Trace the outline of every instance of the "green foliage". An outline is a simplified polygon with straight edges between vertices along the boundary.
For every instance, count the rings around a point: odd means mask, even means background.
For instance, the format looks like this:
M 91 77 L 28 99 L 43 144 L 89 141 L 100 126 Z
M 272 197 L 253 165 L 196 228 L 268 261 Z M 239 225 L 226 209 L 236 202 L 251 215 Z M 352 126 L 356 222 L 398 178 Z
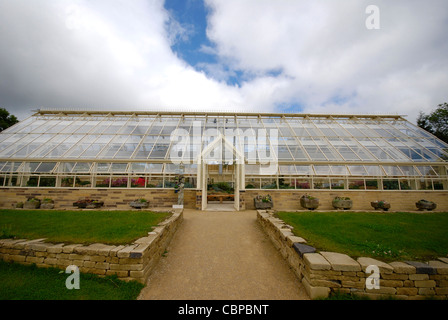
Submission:
M 65 281 L 69 275 L 62 270 L 54 268 L 39 268 L 34 265 L 28 266 L 0 261 L 0 300 L 135 300 L 143 289 L 144 285 L 135 281 L 131 281 L 127 282 L 119 280 L 117 276 L 110 276 L 102 277 L 91 274 L 80 273 L 80 289 L 76 290 L 68 290 L 65 285 Z
M 2 108 L 0 108 L 0 132 L 15 124 L 19 122 L 18 120 L 14 115 L 10 115 L 10 114 L 6 109 Z
M 2 209 L 0 212 L 0 225 L 11 226 L 12 232 L 17 238 L 30 239 L 47 238 L 47 242 L 80 243 L 85 243 L 126 244 L 146 235 L 148 231 L 169 216 L 171 213 L 154 212 L 146 211 L 142 212 L 136 211 L 94 211 L 44 210 L 26 210 Z
M 367 256 L 387 262 L 412 260 L 429 261 L 448 254 L 448 239 L 445 234 L 448 227 L 448 212 L 416 213 L 399 212 L 395 213 L 359 212 L 340 212 L 336 214 L 331 212 L 277 212 L 278 216 L 288 224 L 294 227 L 293 232 L 300 230 L 299 236 L 305 238 L 310 245 L 322 251 L 333 251 L 347 254 L 353 258 Z
M 444 102 L 446 103 L 439 104 L 437 108 L 432 112 L 428 115 L 421 112 L 417 120 L 417 125 L 421 128 L 433 134 L 440 139 L 448 143 L 448 103 Z

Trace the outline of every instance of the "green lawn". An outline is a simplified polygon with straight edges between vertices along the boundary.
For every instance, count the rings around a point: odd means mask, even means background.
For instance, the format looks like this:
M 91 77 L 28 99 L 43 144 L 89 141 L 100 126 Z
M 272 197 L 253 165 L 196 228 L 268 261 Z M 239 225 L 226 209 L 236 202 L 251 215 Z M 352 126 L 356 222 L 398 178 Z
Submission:
M 278 212 L 277 215 L 288 224 L 294 227 L 293 233 L 306 239 L 309 245 L 316 247 L 319 251 L 332 251 L 345 253 L 353 257 L 367 256 L 379 259 L 383 261 L 393 261 L 418 260 L 425 261 L 439 257 L 445 257 L 448 253 L 448 212 L 400 213 L 355 212 Z
M 100 277 L 95 275 L 80 273 L 79 289 L 74 289 L 70 290 L 65 287 L 66 279 L 72 274 L 66 274 L 65 271 L 53 268 L 38 268 L 35 266 L 27 266 L 0 261 L 0 300 L 135 300 L 144 286 L 136 281 L 126 282 L 117 279 L 117 277 Z
M 131 243 L 135 240 L 146 235 L 155 226 L 166 218 L 172 213 L 158 213 L 147 211 L 76 211 L 54 210 L 0 210 L 0 238 L 20 238 L 30 239 L 47 238 L 47 242 L 79 243 L 84 244 L 92 243 L 121 244 Z

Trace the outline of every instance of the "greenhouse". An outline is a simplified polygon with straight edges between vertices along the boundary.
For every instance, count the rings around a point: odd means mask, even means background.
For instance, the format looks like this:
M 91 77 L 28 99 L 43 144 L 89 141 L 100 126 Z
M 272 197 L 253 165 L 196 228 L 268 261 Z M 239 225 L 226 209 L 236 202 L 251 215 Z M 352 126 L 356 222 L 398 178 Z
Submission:
M 36 189 L 63 190 L 131 189 L 149 195 L 155 190 L 176 188 L 179 175 L 185 178 L 184 189 L 192 192 L 191 202 L 199 195 L 202 209 L 206 208 L 210 191 L 223 190 L 232 195 L 237 210 L 245 192 L 254 192 L 268 191 L 272 194 L 283 189 L 299 192 L 340 191 L 360 192 L 379 191 L 401 192 L 405 191 L 448 192 L 448 145 L 400 116 L 394 115 L 281 114 L 274 113 L 116 112 L 51 110 L 37 110 L 34 115 L 0 133 L 0 187 L 4 190 Z

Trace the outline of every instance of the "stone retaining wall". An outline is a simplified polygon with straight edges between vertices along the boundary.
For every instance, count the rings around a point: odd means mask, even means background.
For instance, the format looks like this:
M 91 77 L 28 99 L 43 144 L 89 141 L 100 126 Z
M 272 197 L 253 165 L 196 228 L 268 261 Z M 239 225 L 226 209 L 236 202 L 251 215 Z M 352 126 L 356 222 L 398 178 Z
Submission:
M 63 269 L 70 265 L 75 265 L 79 267 L 80 272 L 102 275 L 116 275 L 123 280 L 136 280 L 144 284 L 169 244 L 174 234 L 183 220 L 183 214 L 181 210 L 175 210 L 172 216 L 160 223 L 146 236 L 141 238 L 130 244 L 116 246 L 97 243 L 89 245 L 60 243 L 56 244 L 44 242 L 45 239 L 28 240 L 24 239 L 15 240 L 9 239 L 0 239 L 0 259 L 23 264 L 35 264 L 39 267 L 55 267 Z
M 352 210 L 372 210 L 370 203 L 376 200 L 387 200 L 391 205 L 391 211 L 417 211 L 415 203 L 420 200 L 423 199 L 435 202 L 438 207 L 433 211 L 448 211 L 448 191 L 392 191 L 368 190 L 364 191 L 354 190 L 291 190 L 287 189 L 283 190 L 259 190 L 245 189 L 245 205 L 246 209 L 255 209 L 254 202 L 254 198 L 258 195 L 271 195 L 274 205 L 273 209 L 279 211 L 304 210 L 300 204 L 300 196 L 307 194 L 319 198 L 320 205 L 318 210 L 335 210 L 332 206 L 332 200 L 336 197 L 349 197 L 353 202 Z
M 306 240 L 293 234 L 290 227 L 281 220 L 273 216 L 273 210 L 258 210 L 257 219 L 265 232 L 290 266 L 298 278 L 302 283 L 311 299 L 328 297 L 332 293 L 336 292 L 353 294 L 369 297 L 373 299 L 386 296 L 392 296 L 398 299 L 424 299 L 432 296 L 444 299 L 448 299 L 448 257 L 442 257 L 426 263 L 413 261 L 385 263 L 375 259 L 364 257 L 354 259 L 344 254 L 332 252 L 316 252 L 316 249 L 306 244 Z M 366 279 L 373 274 L 366 272 L 366 268 L 372 264 L 378 267 L 380 272 L 379 289 L 367 289 L 366 284 Z
M 128 204 L 134 200 L 140 198 L 148 199 L 150 208 L 163 207 L 171 208 L 173 204 L 177 204 L 178 195 L 174 191 L 174 189 L 156 189 L 112 188 L 108 189 L 94 188 L 0 188 L 0 208 L 5 208 L 9 209 L 15 207 L 15 203 L 27 201 L 27 197 L 35 197 L 39 199 L 50 198 L 54 200 L 55 209 L 73 209 L 73 202 L 80 199 L 89 198 L 104 201 L 104 208 L 118 210 L 128 210 L 132 208 Z M 195 208 L 196 189 L 184 189 L 184 198 L 185 208 Z

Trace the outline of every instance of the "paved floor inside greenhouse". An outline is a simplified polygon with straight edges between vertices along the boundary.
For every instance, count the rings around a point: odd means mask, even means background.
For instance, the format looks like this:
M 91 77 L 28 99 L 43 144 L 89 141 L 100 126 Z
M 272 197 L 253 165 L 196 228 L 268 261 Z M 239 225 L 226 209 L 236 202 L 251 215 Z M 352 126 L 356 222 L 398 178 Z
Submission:
M 249 210 L 240 212 L 222 211 L 199 211 L 185 208 L 183 222 L 173 238 L 165 256 L 160 261 L 141 293 L 138 299 L 191 300 L 298 300 L 308 299 L 305 289 L 295 276 L 285 261 L 264 233 L 256 219 L 256 210 Z

